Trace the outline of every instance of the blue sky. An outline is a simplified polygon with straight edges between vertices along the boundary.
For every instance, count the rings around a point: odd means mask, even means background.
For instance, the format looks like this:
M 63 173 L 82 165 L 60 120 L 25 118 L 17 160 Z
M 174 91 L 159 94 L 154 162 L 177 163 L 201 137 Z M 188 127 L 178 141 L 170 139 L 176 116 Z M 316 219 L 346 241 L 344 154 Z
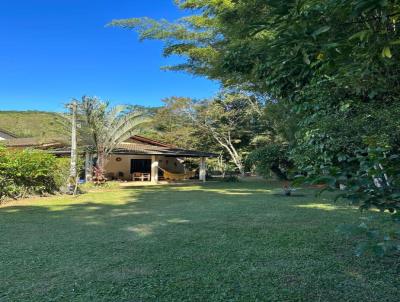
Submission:
M 171 96 L 187 96 L 197 98 L 202 98 L 214 95 L 218 88 L 217 83 L 183 73 L 161 71 L 160 66 L 167 65 L 175 60 L 162 57 L 162 43 L 157 41 L 139 42 L 135 33 L 121 29 L 104 26 L 113 19 L 147 16 L 154 18 L 164 18 L 171 20 L 181 17 L 182 13 L 174 5 L 172 0 L 0 0 L 0 110 L 37 110 L 58 111 L 63 110 L 63 104 L 74 97 L 78 98 L 83 95 L 95 95 L 115 103 L 137 104 L 149 106 L 160 105 L 162 99 Z

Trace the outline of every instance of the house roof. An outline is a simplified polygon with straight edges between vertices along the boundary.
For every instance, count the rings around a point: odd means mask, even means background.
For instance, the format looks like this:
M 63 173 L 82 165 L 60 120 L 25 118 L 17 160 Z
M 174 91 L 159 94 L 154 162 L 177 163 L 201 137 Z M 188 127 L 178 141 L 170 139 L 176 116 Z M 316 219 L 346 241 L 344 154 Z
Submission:
M 16 138 L 16 135 L 7 130 L 0 128 L 0 134 L 2 133 L 7 135 L 8 136 L 12 138 Z
M 191 157 L 216 157 L 217 155 L 209 152 L 205 152 L 192 150 L 183 149 L 172 146 L 160 146 L 152 145 L 145 143 L 128 142 L 124 142 L 117 145 L 112 154 L 121 154 L 144 155 L 161 155 L 168 156 Z
M 46 149 L 58 147 L 62 147 L 63 145 L 62 143 L 55 140 L 50 140 L 44 141 L 40 138 L 36 138 L 32 137 L 34 138 L 16 138 L 8 139 L 4 141 L 5 146 L 12 148 L 29 148 L 29 147 L 42 149 Z
M 205 152 L 192 150 L 182 149 L 174 146 L 150 139 L 141 136 L 133 136 L 125 142 L 118 144 L 112 153 L 115 154 L 143 155 L 155 155 L 183 157 L 216 157 L 217 155 L 209 152 Z M 50 146 L 51 147 L 45 147 L 44 145 L 38 146 L 42 149 L 49 149 L 49 152 L 56 154 L 70 154 L 70 146 L 60 146 L 60 143 L 52 142 L 53 146 L 52 148 L 49 141 L 46 146 Z
M 133 136 L 127 141 L 134 143 L 141 143 L 155 146 L 166 147 L 172 147 L 172 145 L 161 142 L 151 139 L 142 136 L 136 135 L 134 136 Z

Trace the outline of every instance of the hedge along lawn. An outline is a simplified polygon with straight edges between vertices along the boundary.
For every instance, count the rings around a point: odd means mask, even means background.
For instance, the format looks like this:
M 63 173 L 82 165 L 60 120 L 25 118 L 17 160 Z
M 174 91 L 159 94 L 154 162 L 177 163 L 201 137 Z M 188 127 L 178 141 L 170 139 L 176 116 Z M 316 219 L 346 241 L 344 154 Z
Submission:
M 277 184 L 251 183 L 208 183 L 204 185 L 171 186 L 119 189 L 103 192 L 90 193 L 79 197 L 58 197 L 20 201 L 0 208 L 0 301 L 257 301 L 398 301 L 400 290 L 398 272 L 392 262 L 370 257 L 358 258 L 353 255 L 355 243 L 334 232 L 338 224 L 356 222 L 361 215 L 358 210 L 315 197 L 314 192 L 301 189 L 295 193 L 303 196 L 283 197 Z

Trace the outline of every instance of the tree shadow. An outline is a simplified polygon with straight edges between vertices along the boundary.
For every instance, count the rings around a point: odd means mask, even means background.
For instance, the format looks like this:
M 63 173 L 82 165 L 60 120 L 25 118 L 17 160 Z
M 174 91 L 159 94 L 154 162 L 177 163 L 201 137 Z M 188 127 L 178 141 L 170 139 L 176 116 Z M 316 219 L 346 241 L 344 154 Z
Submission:
M 313 298 L 313 294 L 321 291 L 326 280 L 336 279 L 338 285 L 321 292 L 326 299 L 334 292 L 340 297 L 343 285 L 349 277 L 347 264 L 351 263 L 354 274 L 353 287 L 361 291 L 366 280 L 361 278 L 379 265 L 365 266 L 361 263 L 355 262 L 349 248 L 344 254 L 338 252 L 338 245 L 346 247 L 346 242 L 333 232 L 337 224 L 355 220 L 358 211 L 335 206 L 328 200 L 316 200 L 314 195 L 298 190 L 302 196 L 277 198 L 276 193 L 279 187 L 266 187 L 255 184 L 214 184 L 175 186 L 145 187 L 93 193 L 74 199 L 69 197 L 40 202 L 36 205 L 13 205 L 0 208 L 0 240 L 2 248 L 0 298 L 17 301 L 32 300 L 106 300 L 113 301 L 190 299 L 195 296 L 238 299 L 254 296 L 261 298 L 268 292 L 283 293 L 288 291 Z M 389 283 L 370 297 L 376 298 L 393 284 Z M 317 277 L 321 271 L 325 271 L 323 279 Z M 381 280 L 377 275 L 373 282 Z M 275 280 L 287 280 L 277 284 Z

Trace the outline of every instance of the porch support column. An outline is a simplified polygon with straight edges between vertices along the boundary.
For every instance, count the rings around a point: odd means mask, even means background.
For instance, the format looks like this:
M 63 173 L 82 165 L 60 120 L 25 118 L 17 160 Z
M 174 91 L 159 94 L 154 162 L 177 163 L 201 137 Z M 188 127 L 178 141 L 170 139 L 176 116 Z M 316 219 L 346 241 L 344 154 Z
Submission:
M 85 179 L 86 181 L 90 181 L 92 180 L 93 166 L 93 158 L 91 153 L 87 152 L 85 154 Z
M 206 180 L 206 159 L 205 157 L 201 157 L 200 159 L 199 172 L 199 180 L 205 182 Z
M 154 183 L 158 183 L 158 177 L 159 161 L 158 159 L 154 154 L 151 159 L 152 159 L 151 170 L 151 182 Z

